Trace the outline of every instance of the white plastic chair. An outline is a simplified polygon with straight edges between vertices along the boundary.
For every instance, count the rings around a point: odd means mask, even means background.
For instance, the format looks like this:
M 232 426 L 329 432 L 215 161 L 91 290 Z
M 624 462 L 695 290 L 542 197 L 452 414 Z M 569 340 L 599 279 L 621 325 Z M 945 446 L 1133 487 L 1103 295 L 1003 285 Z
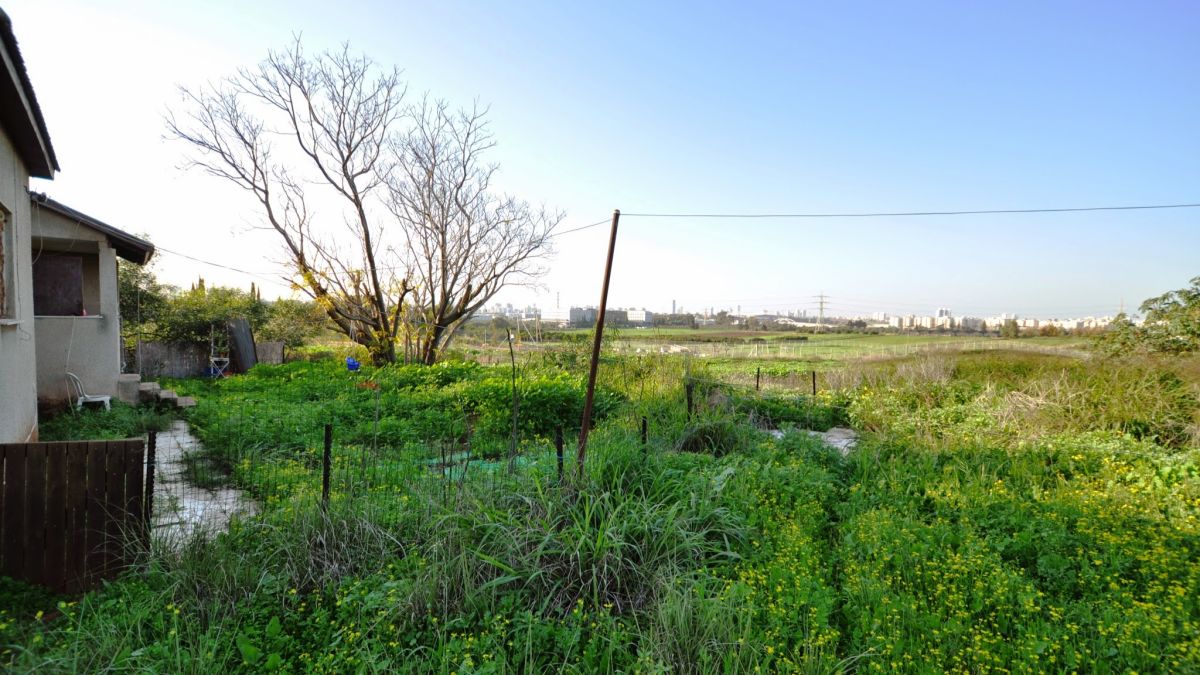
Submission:
M 69 385 L 72 391 L 72 397 L 76 400 L 75 407 L 80 409 L 87 403 L 103 403 L 105 410 L 111 410 L 111 396 L 105 395 L 90 395 L 85 392 L 81 381 L 74 373 L 66 373 Z

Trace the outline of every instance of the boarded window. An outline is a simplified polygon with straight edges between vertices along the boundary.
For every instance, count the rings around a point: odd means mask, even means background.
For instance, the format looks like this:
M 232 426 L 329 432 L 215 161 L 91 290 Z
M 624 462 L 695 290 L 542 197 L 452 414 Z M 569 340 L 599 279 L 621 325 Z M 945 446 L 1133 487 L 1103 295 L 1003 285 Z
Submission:
M 41 316 L 78 316 L 83 314 L 84 305 L 83 296 L 83 256 L 43 253 L 33 264 L 34 314 Z

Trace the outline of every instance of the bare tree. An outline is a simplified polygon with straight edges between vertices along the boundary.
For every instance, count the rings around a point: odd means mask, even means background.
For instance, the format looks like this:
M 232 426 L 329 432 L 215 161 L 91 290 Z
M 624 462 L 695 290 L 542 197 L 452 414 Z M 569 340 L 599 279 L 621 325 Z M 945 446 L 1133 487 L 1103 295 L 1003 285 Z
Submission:
M 182 90 L 186 111 L 180 116 L 168 114 L 169 135 L 189 143 L 195 151 L 190 163 L 251 193 L 260 205 L 268 226 L 280 235 L 286 252 L 291 282 L 316 302 L 343 333 L 368 349 L 376 363 L 395 361 L 395 344 L 411 288 L 402 263 L 383 243 L 388 212 L 378 205 L 384 176 L 394 164 L 395 136 L 406 115 L 405 87 L 398 70 L 381 69 L 367 58 L 351 54 L 348 46 L 310 58 L 297 39 L 289 49 L 272 53 L 260 64 L 207 87 Z M 310 210 L 310 203 L 319 200 L 335 203 L 346 232 L 339 237 Z
M 426 101 L 414 108 L 412 129 L 397 145 L 398 160 L 387 177 L 388 205 L 404 232 L 403 253 L 412 284 L 413 318 L 420 360 L 428 364 L 435 362 L 450 344 L 458 329 L 505 285 L 530 285 L 545 271 L 542 262 L 552 252 L 551 237 L 563 214 L 531 207 L 527 202 L 489 190 L 497 166 L 483 162 L 483 155 L 496 144 L 486 125 L 486 110 L 455 111 L 445 103 Z
M 312 298 L 346 336 L 368 348 L 376 364 L 395 361 L 399 332 L 416 339 L 420 361 L 433 364 L 444 351 L 460 326 L 507 284 L 531 284 L 544 270 L 540 263 L 550 252 L 550 233 L 562 218 L 512 197 L 494 195 L 489 188 L 497 166 L 482 163 L 482 155 L 495 145 L 480 109 L 457 113 L 441 102 L 407 106 L 400 71 L 382 69 L 367 58 L 351 54 L 348 46 L 314 57 L 306 56 L 298 39 L 285 51 L 271 52 L 264 63 L 204 88 L 182 90 L 186 110 L 181 116 L 167 115 L 170 135 L 193 146 L 192 164 L 253 194 L 269 227 L 282 237 L 292 284 Z M 334 202 L 347 233 L 337 236 L 326 218 L 318 219 L 309 204 Z

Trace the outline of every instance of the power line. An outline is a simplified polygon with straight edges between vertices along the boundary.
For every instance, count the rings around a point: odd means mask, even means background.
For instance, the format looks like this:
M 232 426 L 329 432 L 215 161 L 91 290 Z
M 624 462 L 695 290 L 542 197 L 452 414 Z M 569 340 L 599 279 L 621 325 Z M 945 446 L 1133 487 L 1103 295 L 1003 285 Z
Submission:
M 249 271 L 226 265 L 205 260 L 155 245 L 155 250 L 165 253 L 181 257 L 192 261 L 227 270 L 259 278 L 277 283 L 281 280 L 277 277 L 271 277 L 264 274 Z
M 156 250 L 203 264 L 278 283 L 280 277 L 274 277 L 261 273 L 254 272 L 206 260 L 155 245 Z M 550 237 L 555 237 L 584 230 L 608 223 L 609 218 L 589 224 L 563 231 L 551 233 Z M 401 266 L 378 266 L 379 271 L 391 271 L 404 268 Z
M 1016 209 L 949 210 L 935 211 L 905 212 L 858 212 L 836 213 L 695 213 L 622 213 L 623 216 L 634 217 L 679 218 L 857 218 L 882 217 L 937 216 L 1052 213 L 1138 210 L 1200 208 L 1200 203 L 1181 203 L 1175 204 L 1136 205 L 1081 207 Z
M 611 222 L 607 217 L 606 219 L 602 220 L 586 225 L 563 231 L 553 233 L 549 237 L 555 237 L 580 231 L 599 226 Z

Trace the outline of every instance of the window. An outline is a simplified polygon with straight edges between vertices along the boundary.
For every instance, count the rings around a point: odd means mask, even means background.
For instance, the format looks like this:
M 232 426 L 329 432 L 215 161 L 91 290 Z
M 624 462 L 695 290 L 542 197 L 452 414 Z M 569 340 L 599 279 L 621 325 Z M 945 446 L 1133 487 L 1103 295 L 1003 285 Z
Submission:
M 16 261 L 14 251 L 11 213 L 0 204 L 0 319 L 6 319 L 13 318 L 15 314 L 15 295 L 14 282 Z
M 35 261 L 33 267 L 34 314 L 38 316 L 77 316 L 84 315 L 84 256 L 71 254 L 44 252 Z

